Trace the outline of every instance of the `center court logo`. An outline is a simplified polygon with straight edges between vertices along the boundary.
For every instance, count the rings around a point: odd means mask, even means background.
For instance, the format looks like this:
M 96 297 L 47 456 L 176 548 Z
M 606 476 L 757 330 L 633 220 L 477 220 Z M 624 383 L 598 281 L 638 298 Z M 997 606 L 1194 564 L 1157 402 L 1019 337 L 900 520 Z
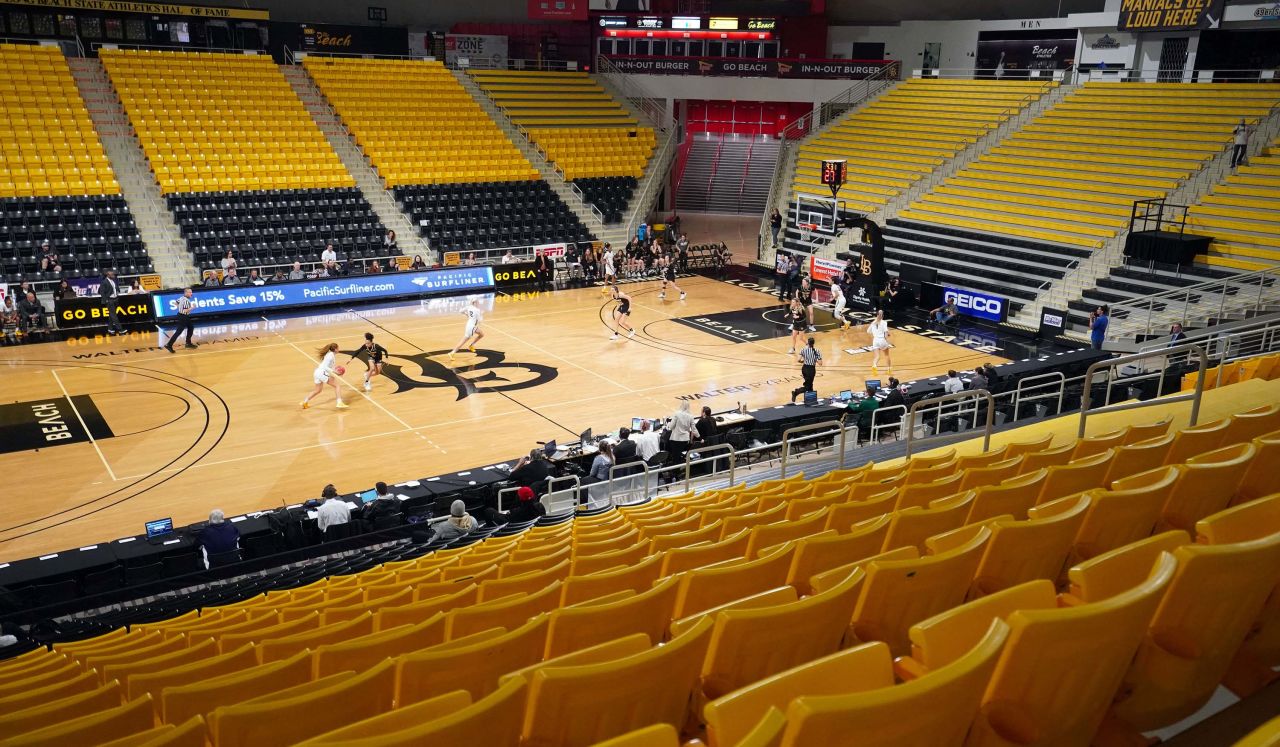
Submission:
M 445 365 L 432 357 L 446 355 L 447 350 L 422 352 L 410 355 L 390 355 L 393 359 L 407 361 L 409 365 L 387 362 L 383 365 L 383 374 L 397 385 L 396 393 L 425 388 L 453 388 L 456 392 L 456 402 L 474 394 L 515 391 L 536 387 L 553 381 L 558 375 L 558 368 L 527 362 L 506 362 L 504 352 L 481 349 L 474 354 L 480 358 L 479 362 L 454 368 Z M 357 351 L 348 351 L 346 355 L 356 355 Z

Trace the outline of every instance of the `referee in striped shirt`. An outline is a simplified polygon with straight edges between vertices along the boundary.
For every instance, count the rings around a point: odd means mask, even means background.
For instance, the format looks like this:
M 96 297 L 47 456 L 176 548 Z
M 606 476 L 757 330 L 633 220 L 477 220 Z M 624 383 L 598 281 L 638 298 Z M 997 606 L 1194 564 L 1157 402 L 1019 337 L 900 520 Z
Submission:
M 814 337 L 808 337 L 806 346 L 799 351 L 798 360 L 802 365 L 801 370 L 804 382 L 802 387 L 793 390 L 791 400 L 793 404 L 797 396 L 810 391 L 814 391 L 814 381 L 816 374 L 816 367 L 822 363 L 822 356 L 815 346 L 815 341 Z
M 192 289 L 188 287 L 184 291 L 183 295 L 176 300 L 178 315 L 175 321 L 175 330 L 163 347 L 171 353 L 175 352 L 173 345 L 179 336 L 185 331 L 185 348 L 194 348 L 198 346 L 192 341 L 193 329 L 193 323 L 190 315 L 193 308 L 192 295 Z

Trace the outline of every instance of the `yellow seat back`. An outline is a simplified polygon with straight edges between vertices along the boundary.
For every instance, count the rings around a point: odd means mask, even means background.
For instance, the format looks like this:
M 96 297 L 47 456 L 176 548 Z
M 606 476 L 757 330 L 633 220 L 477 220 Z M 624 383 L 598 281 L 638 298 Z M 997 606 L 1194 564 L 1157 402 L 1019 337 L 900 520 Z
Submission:
M 817 574 L 870 557 L 878 552 L 883 545 L 890 521 L 890 516 L 886 515 L 857 524 L 849 534 L 838 534 L 831 529 L 798 541 L 786 582 L 805 594 L 813 593 L 808 580 Z
M 1099 453 L 1073 460 L 1066 464 L 1049 467 L 1047 476 L 1038 499 L 1038 503 L 1045 503 L 1073 495 L 1077 493 L 1104 485 L 1105 478 L 1115 454 L 1113 449 L 1109 448 Z
M 548 659 L 588 646 L 636 633 L 643 633 L 654 646 L 663 640 L 667 627 L 673 619 L 679 582 L 679 578 L 671 577 L 658 582 L 652 588 L 639 593 L 628 590 L 620 593 L 629 595 L 620 600 L 597 604 L 586 602 L 553 611 L 550 616 L 550 627 L 545 655 Z
M 1257 448 L 1250 442 L 1203 453 L 1178 466 L 1179 476 L 1162 513 L 1162 526 L 1192 531 L 1199 520 L 1228 507 L 1257 452 Z
M 676 600 L 675 617 L 682 617 L 706 610 L 730 601 L 784 585 L 794 556 L 794 548 L 784 547 L 754 560 L 736 560 L 691 570 L 681 574 Z
M 1166 456 L 1165 464 L 1180 464 L 1197 455 L 1218 448 L 1222 443 L 1227 434 L 1231 419 L 1223 419 L 1218 421 L 1192 427 L 1184 428 L 1176 433 L 1174 444 Z
M 989 524 L 992 534 L 977 570 L 970 592 L 971 597 L 985 595 L 1037 579 L 1056 580 L 1062 572 L 1079 529 L 1089 508 L 1091 499 L 1085 494 L 1059 500 L 1068 504 L 1045 518 L 1032 520 L 995 520 Z
M 1047 469 L 1042 468 L 1037 470 L 1006 479 L 998 484 L 986 484 L 975 489 L 974 498 L 970 505 L 970 511 L 964 523 L 974 523 L 1002 515 L 1010 515 L 1017 519 L 1026 519 L 1028 510 L 1036 504 L 1045 479 L 1047 478 Z

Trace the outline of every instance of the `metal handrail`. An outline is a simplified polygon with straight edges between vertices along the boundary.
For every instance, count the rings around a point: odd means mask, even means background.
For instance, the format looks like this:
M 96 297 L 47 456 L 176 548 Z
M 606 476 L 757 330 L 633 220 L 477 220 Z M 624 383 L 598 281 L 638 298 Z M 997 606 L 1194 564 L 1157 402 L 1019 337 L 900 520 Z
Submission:
M 659 130 L 674 129 L 674 120 L 668 116 L 664 98 L 653 95 L 641 84 L 614 64 L 604 55 L 596 55 L 596 72 L 606 77 L 632 105 L 646 115 Z
M 190 45 L 172 45 L 144 43 L 94 42 L 90 42 L 89 50 L 95 52 L 105 47 L 114 49 L 161 50 L 174 50 L 189 53 L 228 53 L 244 55 L 255 55 L 266 54 L 263 50 L 217 47 L 198 47 Z
M 671 166 L 676 133 L 673 127 L 668 133 L 663 145 L 655 154 L 652 160 L 653 164 L 626 220 L 626 237 L 634 236 L 640 218 L 647 215 L 658 190 L 668 177 Z
M 781 442 L 780 471 L 780 478 L 785 478 L 790 454 L 791 444 L 796 441 L 805 441 L 816 440 L 839 432 L 840 442 L 838 453 L 838 469 L 843 469 L 847 430 L 853 430 L 855 434 L 855 445 L 857 441 L 857 427 L 846 428 L 839 420 L 830 420 L 805 425 L 801 425 L 786 429 L 782 434 Z M 794 440 L 793 435 L 801 433 L 809 433 L 820 430 L 823 432 Z
M 1020 407 L 1023 402 L 1035 402 L 1044 399 L 1052 399 L 1055 395 L 1051 393 L 1023 396 L 1024 387 L 1027 390 L 1044 388 L 1053 385 L 1049 382 L 1056 381 L 1058 385 L 1056 396 L 1057 400 L 1057 408 L 1054 413 L 1061 413 L 1067 378 L 1060 371 L 1021 378 L 1015 388 L 1013 399 L 1013 415 L 1012 419 L 1015 423 L 1019 418 Z M 1046 380 L 1045 382 L 1031 386 L 1025 386 L 1029 381 Z
M 883 430 L 887 430 L 897 428 L 901 438 L 901 430 L 907 415 L 907 407 L 905 404 L 888 407 L 878 407 L 872 414 L 872 422 L 869 436 L 869 440 L 878 444 L 880 434 Z M 901 414 L 896 421 L 890 421 L 881 423 L 877 422 L 882 413 L 894 412 L 901 411 Z
M 1138 334 L 1150 334 L 1165 321 L 1184 322 L 1188 319 L 1194 305 L 1203 307 L 1206 296 L 1218 296 L 1217 318 L 1221 320 L 1228 310 L 1227 298 L 1232 295 L 1244 302 L 1229 306 L 1233 312 L 1258 311 L 1270 297 L 1265 295 L 1264 290 L 1269 284 L 1273 290 L 1272 296 L 1280 296 L 1280 265 L 1260 270 L 1242 273 L 1228 277 L 1121 301 L 1111 305 L 1111 322 L 1108 329 L 1108 339 L 1117 340 Z M 1250 290 L 1256 285 L 1257 289 L 1251 304 L 1241 291 Z M 1165 313 L 1170 309 L 1179 307 L 1182 313 Z M 1145 321 L 1138 320 L 1145 315 Z
M 1109 396 L 1112 373 L 1122 366 L 1172 354 L 1193 353 L 1198 360 L 1196 385 L 1192 393 L 1172 395 L 1147 401 L 1125 402 L 1099 407 L 1093 414 L 1137 409 L 1162 404 L 1191 401 L 1192 407 L 1189 419 L 1189 427 L 1197 424 L 1206 375 L 1208 357 L 1203 347 L 1193 344 L 1186 344 L 1159 351 L 1153 351 L 1128 355 L 1096 362 L 1090 365 L 1085 374 L 1086 385 L 1083 390 L 1078 436 L 1084 439 L 1092 398 L 1092 383 L 1095 372 L 1103 368 L 1107 369 L 1105 385 Z M 1131 382 L 1136 377 L 1127 377 Z
M 918 401 L 911 406 L 908 416 L 911 426 L 907 439 L 906 456 L 911 457 L 915 441 L 942 438 L 944 436 L 935 435 L 917 439 L 914 434 L 914 424 L 917 420 L 917 413 L 922 410 L 939 409 L 938 417 L 942 418 L 942 406 L 952 401 L 973 400 L 975 420 L 979 404 L 984 401 L 987 406 L 985 423 L 983 429 L 983 452 L 988 451 L 994 422 L 995 400 L 989 391 L 984 389 L 957 392 L 926 400 Z M 963 410 L 957 407 L 956 414 Z
M 732 444 L 722 443 L 690 449 L 686 452 L 684 465 L 685 473 L 685 490 L 689 491 L 691 480 L 691 466 L 710 462 L 713 463 L 727 458 L 726 456 L 718 454 L 709 457 L 704 455 L 710 451 L 716 451 L 727 450 L 729 484 L 733 484 L 736 467 L 736 453 Z M 691 459 L 695 450 L 700 454 L 699 458 Z M 712 471 L 714 475 L 717 471 L 713 466 Z
M 709 173 L 706 194 L 709 202 L 718 168 L 720 156 L 723 150 L 724 138 L 724 134 L 721 133 L 718 141 L 716 150 L 713 156 Z

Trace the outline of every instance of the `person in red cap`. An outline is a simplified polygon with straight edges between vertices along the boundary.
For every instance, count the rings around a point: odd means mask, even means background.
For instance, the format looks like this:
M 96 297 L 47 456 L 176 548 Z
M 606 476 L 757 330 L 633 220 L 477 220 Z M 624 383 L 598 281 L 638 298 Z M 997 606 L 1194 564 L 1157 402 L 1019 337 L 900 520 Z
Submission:
M 546 514 L 546 509 L 538 499 L 535 492 L 527 486 L 522 486 L 517 491 L 517 504 L 507 511 L 501 511 L 491 508 L 486 510 L 485 515 L 486 522 L 490 524 L 523 523 L 535 520 Z

